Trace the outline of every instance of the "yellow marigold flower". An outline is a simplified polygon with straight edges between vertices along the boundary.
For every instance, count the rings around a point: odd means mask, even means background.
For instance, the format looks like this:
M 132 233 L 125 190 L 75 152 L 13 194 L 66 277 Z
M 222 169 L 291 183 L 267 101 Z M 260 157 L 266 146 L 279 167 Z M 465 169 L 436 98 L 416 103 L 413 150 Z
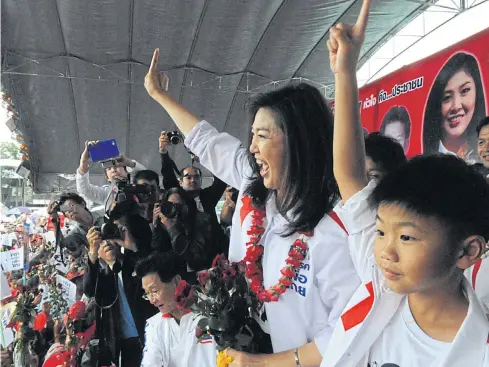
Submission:
M 226 351 L 220 351 L 217 356 L 217 367 L 228 367 L 231 362 L 233 362 L 234 358 L 229 356 L 224 352 Z

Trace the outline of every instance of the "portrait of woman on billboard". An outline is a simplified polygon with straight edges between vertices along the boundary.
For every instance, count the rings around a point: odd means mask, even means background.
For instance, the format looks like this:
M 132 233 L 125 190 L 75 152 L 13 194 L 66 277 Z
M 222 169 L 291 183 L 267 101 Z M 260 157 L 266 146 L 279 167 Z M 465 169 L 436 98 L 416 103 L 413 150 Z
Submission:
M 471 164 L 477 162 L 477 138 L 475 130 L 478 122 L 486 115 L 485 97 L 478 63 L 474 56 L 460 52 L 451 57 L 441 70 L 432 86 L 425 109 L 423 132 L 423 154 L 444 153 L 454 154 Z
M 411 120 L 408 112 L 405 106 L 392 106 L 383 117 L 380 129 L 380 134 L 383 136 L 389 137 L 399 142 L 399 144 L 403 147 L 404 153 L 408 153 L 407 152 L 409 148 L 411 129 Z

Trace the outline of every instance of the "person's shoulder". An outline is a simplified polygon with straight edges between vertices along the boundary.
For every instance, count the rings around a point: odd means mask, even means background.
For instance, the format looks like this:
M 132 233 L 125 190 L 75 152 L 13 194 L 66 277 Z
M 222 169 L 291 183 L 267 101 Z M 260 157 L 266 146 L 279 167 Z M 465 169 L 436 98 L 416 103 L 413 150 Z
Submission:
M 157 314 L 151 317 L 146 320 L 146 325 L 156 325 L 161 324 L 163 323 L 165 319 L 159 311 Z

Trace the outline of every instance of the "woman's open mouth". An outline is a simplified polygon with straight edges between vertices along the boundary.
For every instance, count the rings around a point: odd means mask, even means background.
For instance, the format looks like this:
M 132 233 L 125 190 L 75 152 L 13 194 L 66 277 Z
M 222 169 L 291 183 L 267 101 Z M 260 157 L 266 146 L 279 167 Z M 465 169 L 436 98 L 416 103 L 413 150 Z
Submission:
M 256 159 L 256 161 L 258 165 L 260 171 L 259 171 L 261 176 L 264 177 L 269 171 L 269 165 L 264 162 L 258 159 Z

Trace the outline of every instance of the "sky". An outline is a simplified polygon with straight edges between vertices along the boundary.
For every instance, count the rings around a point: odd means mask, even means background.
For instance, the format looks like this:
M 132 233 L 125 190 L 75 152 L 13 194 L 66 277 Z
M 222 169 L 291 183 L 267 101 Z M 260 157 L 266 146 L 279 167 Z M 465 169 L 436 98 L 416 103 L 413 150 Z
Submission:
M 416 18 L 389 41 L 384 44 L 358 72 L 359 87 L 367 82 L 371 82 L 406 65 L 410 64 L 444 49 L 488 27 L 487 18 L 489 11 L 489 0 L 466 0 L 469 6 L 478 5 L 456 16 L 450 11 L 445 11 L 441 8 L 433 7 Z M 7 119 L 6 110 L 0 104 L 0 141 L 11 141 L 11 132 L 5 124 Z M 448 7 L 452 7 L 460 0 L 441 0 L 436 3 Z M 423 30 L 433 32 L 422 38 Z M 443 21 L 448 22 L 436 29 Z M 412 44 L 412 46 L 402 53 L 405 48 Z M 376 73 L 381 67 L 382 71 Z M 420 40 L 414 44 L 414 40 Z

